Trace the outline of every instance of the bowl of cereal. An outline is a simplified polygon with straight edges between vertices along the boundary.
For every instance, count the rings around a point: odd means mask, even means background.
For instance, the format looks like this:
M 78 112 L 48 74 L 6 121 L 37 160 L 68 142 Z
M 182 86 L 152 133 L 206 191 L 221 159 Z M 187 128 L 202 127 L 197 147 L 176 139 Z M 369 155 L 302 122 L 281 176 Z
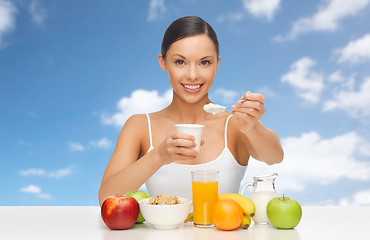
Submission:
M 145 219 L 148 223 L 152 224 L 155 229 L 174 229 L 178 227 L 182 223 L 185 221 L 191 209 L 192 204 L 192 200 L 187 198 L 178 197 L 174 196 L 174 197 L 167 195 L 164 194 L 153 197 L 144 199 L 138 201 L 141 213 Z

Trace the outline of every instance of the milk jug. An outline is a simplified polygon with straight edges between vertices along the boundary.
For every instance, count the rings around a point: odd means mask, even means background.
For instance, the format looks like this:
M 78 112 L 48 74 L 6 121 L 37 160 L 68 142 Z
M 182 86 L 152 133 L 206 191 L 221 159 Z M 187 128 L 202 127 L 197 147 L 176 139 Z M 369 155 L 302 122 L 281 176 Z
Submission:
M 277 172 L 273 174 L 257 176 L 253 176 L 254 182 L 252 183 L 246 183 L 243 187 L 241 193 L 243 196 L 245 191 L 249 186 L 253 186 L 253 191 L 250 198 L 255 206 L 255 216 L 252 217 L 254 223 L 259 224 L 266 224 L 270 223 L 267 215 L 266 208 L 267 205 L 270 200 L 277 197 L 277 192 L 276 194 L 274 183 L 275 185 L 275 180 L 278 175 Z

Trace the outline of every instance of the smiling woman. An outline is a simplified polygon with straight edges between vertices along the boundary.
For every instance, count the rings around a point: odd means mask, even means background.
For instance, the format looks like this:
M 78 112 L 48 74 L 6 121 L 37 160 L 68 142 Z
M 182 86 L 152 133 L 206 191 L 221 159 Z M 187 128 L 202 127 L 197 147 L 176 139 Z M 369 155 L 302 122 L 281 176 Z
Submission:
M 232 112 L 221 112 L 214 115 L 203 111 L 203 106 L 212 102 L 209 98 L 208 93 L 214 81 L 215 75 L 220 64 L 219 47 L 216 33 L 209 24 L 199 17 L 192 16 L 181 18 L 173 22 L 165 32 L 162 44 L 161 52 L 158 56 L 159 65 L 163 70 L 168 72 L 169 80 L 173 90 L 173 99 L 169 106 L 157 112 L 131 116 L 124 125 L 119 136 L 116 147 L 104 173 L 99 192 L 99 200 L 101 205 L 108 196 L 119 194 L 138 189 L 145 183 L 150 196 L 164 194 L 181 197 L 191 198 L 191 171 L 200 170 L 216 170 L 220 172 L 219 185 L 219 193 L 230 193 L 239 191 L 240 182 L 244 176 L 250 156 L 271 165 L 282 161 L 283 153 L 279 138 L 275 132 L 267 128 L 259 121 L 262 117 L 266 110 L 264 104 L 265 97 L 261 94 L 248 91 L 243 95 L 237 103 L 232 106 Z M 202 143 L 199 151 L 193 149 L 196 145 L 194 136 L 186 133 L 176 131 L 175 124 L 203 124 Z
M 168 71 L 170 82 L 174 92 L 176 95 L 184 97 L 186 95 L 193 98 L 191 102 L 196 103 L 208 93 L 212 85 L 216 71 L 217 71 L 220 61 L 220 57 L 216 54 L 212 42 L 208 36 L 203 34 L 184 38 L 173 43 L 166 53 L 167 57 L 163 58 L 163 54 L 159 54 L 159 62 L 161 67 L 164 71 Z

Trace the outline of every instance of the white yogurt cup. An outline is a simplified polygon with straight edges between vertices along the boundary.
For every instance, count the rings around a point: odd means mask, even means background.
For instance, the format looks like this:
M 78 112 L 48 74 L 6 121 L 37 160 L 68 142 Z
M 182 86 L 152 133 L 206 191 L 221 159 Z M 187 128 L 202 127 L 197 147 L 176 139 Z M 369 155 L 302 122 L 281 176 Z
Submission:
M 175 126 L 178 132 L 181 132 L 190 134 L 194 136 L 195 138 L 196 147 L 192 148 L 199 152 L 200 148 L 202 135 L 202 131 L 204 127 L 204 125 L 196 124 L 176 124 Z

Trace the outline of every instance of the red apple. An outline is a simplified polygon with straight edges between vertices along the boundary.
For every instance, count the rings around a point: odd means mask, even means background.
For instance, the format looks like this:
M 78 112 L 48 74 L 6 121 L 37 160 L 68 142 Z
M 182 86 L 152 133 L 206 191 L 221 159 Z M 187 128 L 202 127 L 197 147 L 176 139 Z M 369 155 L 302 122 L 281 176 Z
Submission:
M 136 199 L 138 201 L 142 199 L 149 198 L 149 196 L 144 191 L 138 190 L 133 190 L 135 191 L 131 191 L 124 194 L 124 196 L 127 196 L 132 197 Z M 137 220 L 136 223 L 141 223 L 145 221 L 145 220 L 140 211 L 139 210 L 139 215 Z
M 104 200 L 101 209 L 101 215 L 104 222 L 110 229 L 127 229 L 133 226 L 138 218 L 139 212 L 139 207 L 138 203 L 136 199 L 132 197 L 120 196 L 111 196 Z

